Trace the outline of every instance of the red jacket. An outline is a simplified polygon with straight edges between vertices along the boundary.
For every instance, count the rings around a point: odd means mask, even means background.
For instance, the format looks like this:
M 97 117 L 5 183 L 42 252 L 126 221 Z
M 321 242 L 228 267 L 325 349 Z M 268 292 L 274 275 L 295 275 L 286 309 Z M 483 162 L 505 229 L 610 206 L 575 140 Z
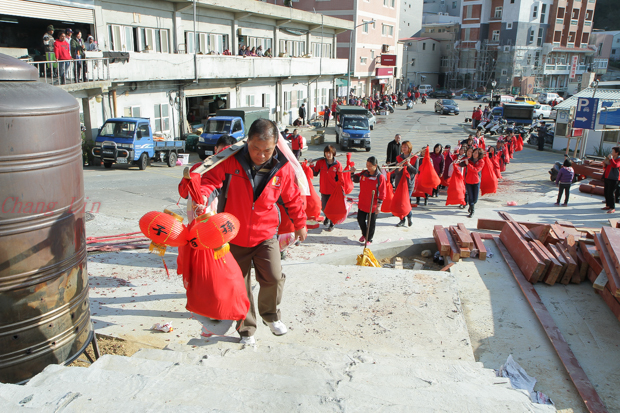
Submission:
M 480 159 L 475 163 L 470 159 L 466 169 L 465 176 L 465 184 L 478 184 L 480 181 L 480 173 L 483 168 L 485 161 L 484 159 Z
M 338 181 L 338 172 L 342 172 L 343 169 L 341 165 L 336 159 L 333 164 L 328 167 L 327 162 L 325 159 L 318 160 L 313 168 L 314 176 L 320 175 L 320 185 L 319 192 L 326 195 L 330 195 L 341 185 Z
M 617 159 L 611 158 L 609 159 L 609 163 L 605 168 L 604 178 L 606 179 L 619 180 L 619 173 L 620 161 L 620 157 L 616 158 Z
M 232 214 L 240 220 L 240 228 L 237 237 L 232 240 L 232 244 L 242 247 L 253 247 L 275 236 L 280 222 L 279 210 L 276 203 L 281 197 L 296 230 L 303 228 L 306 224 L 306 215 L 302 205 L 300 191 L 295 181 L 295 174 L 292 167 L 282 153 L 277 149 L 279 162 L 272 170 L 265 187 L 256 201 L 254 201 L 254 190 L 250 167 L 245 157 L 245 149 L 228 158 L 212 169 L 208 173 L 203 175 L 201 192 L 208 197 L 214 189 L 221 188 L 226 181 L 227 185 L 225 190 L 226 202 L 224 211 Z
M 66 41 L 62 41 L 56 40 L 54 43 L 54 50 L 56 57 L 57 60 L 72 60 L 71 54 L 70 51 L 70 45 Z
M 360 183 L 360 189 L 358 203 L 358 209 L 366 213 L 377 212 L 378 200 L 383 201 L 386 194 L 386 177 L 377 171 L 375 175 L 372 177 L 366 169 L 360 173 L 354 175 L 354 180 Z M 371 212 L 371 208 L 372 191 L 375 191 L 374 201 Z
M 479 110 L 474 110 L 474 111 L 472 115 L 472 119 L 477 120 L 481 120 L 482 118 L 482 112 Z
M 300 150 L 304 149 L 303 144 L 303 138 L 301 135 L 297 135 L 297 137 L 293 136 L 291 138 L 292 146 L 292 150 Z

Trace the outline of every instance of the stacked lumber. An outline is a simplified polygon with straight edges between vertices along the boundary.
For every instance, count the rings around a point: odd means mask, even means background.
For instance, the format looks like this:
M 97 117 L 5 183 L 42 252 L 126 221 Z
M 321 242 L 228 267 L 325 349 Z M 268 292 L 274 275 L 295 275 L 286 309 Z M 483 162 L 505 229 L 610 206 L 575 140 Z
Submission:
M 594 161 L 586 161 L 582 164 L 572 164 L 576 175 L 580 175 L 591 179 L 590 182 L 581 184 L 579 188 L 580 192 L 585 193 L 591 193 L 589 194 L 604 196 L 604 186 L 603 179 L 605 166 L 602 162 Z
M 587 279 L 591 281 L 595 292 L 600 295 L 620 321 L 620 229 L 618 220 L 610 220 L 611 227 L 591 228 L 576 227 L 570 222 L 558 221 L 554 224 L 519 222 L 506 213 L 498 212 L 502 220 L 478 219 L 478 229 L 500 231 L 499 238 L 527 281 L 533 284 L 543 282 L 549 285 L 574 283 L 579 284 Z M 483 234 L 483 237 L 488 238 L 490 234 Z
M 481 234 L 476 232 L 471 232 L 466 228 L 464 224 L 460 223 L 455 226 L 449 226 L 447 229 L 440 225 L 434 226 L 433 235 L 438 249 L 441 255 L 449 258 L 452 262 L 457 262 L 462 258 L 473 258 L 477 257 L 482 260 L 486 260 L 487 251 L 483 243 Z

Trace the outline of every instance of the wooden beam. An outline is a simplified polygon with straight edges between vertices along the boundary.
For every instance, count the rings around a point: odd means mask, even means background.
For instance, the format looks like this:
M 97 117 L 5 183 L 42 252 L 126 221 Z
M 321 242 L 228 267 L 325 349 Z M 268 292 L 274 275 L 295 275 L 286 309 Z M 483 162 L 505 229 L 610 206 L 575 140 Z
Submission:
M 532 282 L 536 282 L 543 273 L 545 265 L 533 251 L 531 246 L 524 240 L 520 237 L 513 223 L 507 222 L 500 234 L 500 238 L 504 244 L 511 246 L 512 253 L 520 269 L 523 273 L 528 281 Z
M 577 263 L 570 254 L 568 250 L 563 243 L 556 243 L 555 246 L 564 259 L 567 264 L 566 270 L 563 276 L 560 281 L 561 283 L 565 285 L 569 284 L 571 280 L 575 273 L 578 269 Z
M 593 284 L 593 288 L 600 291 L 604 290 L 608 282 L 608 278 L 606 273 L 604 270 L 596 279 Z
M 439 225 L 435 225 L 433 231 L 433 235 L 436 242 L 437 249 L 440 251 L 440 256 L 445 256 L 450 254 L 450 243 L 447 236 L 443 226 Z
M 560 265 L 560 269 L 555 277 L 549 277 L 545 282 L 550 285 L 552 285 L 556 282 L 562 280 L 565 273 L 568 267 L 568 264 L 564 258 L 555 245 L 549 243 L 547 250 L 551 252 Z
M 604 242 L 612 262 L 608 263 L 615 267 L 617 273 L 620 273 L 620 229 L 611 228 L 603 227 L 601 232 L 602 238 Z
M 472 232 L 471 235 L 475 245 L 475 247 L 478 251 L 478 258 L 481 260 L 486 260 L 487 254 L 487 250 L 479 233 L 475 232 Z
M 604 269 L 607 274 L 608 278 L 608 285 L 611 292 L 615 297 L 620 297 L 620 276 L 614 265 L 614 263 L 610 253 L 606 247 L 605 242 L 601 234 L 597 234 L 594 240 L 597 248 L 601 256 L 600 258 L 603 265 Z
M 611 310 L 616 318 L 620 321 L 620 303 L 613 295 L 607 287 L 602 290 L 595 290 L 595 294 L 596 293 L 600 295 Z
M 450 244 L 450 252 L 449 256 L 452 261 L 457 262 L 460 260 L 460 255 L 456 243 L 452 237 L 448 229 L 444 227 L 444 233 L 445 231 L 447 237 Z
M 564 366 L 587 408 L 590 413 L 600 413 L 607 412 L 606 408 L 568 344 L 532 284 L 527 281 L 524 275 L 520 270 L 517 264 L 500 239 L 495 238 L 495 241 L 501 253 L 508 265 L 513 275 L 530 305 L 540 322 Z

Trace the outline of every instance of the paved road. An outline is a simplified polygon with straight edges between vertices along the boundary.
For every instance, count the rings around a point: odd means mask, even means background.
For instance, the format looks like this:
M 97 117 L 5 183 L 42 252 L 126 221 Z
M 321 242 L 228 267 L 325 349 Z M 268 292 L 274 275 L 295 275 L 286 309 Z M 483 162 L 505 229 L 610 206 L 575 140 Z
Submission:
M 113 165 L 112 170 L 101 167 L 88 167 L 84 169 L 87 201 L 86 211 L 96 212 L 96 218 L 87 224 L 88 236 L 109 235 L 138 230 L 137 222 L 146 211 L 172 208 L 177 211 L 185 209 L 184 200 L 176 205 L 179 200 L 177 186 L 182 176 L 182 167 L 169 168 L 163 164 L 155 164 L 144 171 L 131 167 Z M 404 140 L 412 140 L 414 149 L 438 143 L 454 145 L 467 135 L 459 125 L 470 114 L 477 102 L 457 100 L 462 113 L 457 116 L 445 116 L 433 113 L 434 100 L 430 100 L 426 105 L 418 104 L 411 111 L 397 106 L 394 114 L 377 117 L 377 125 L 372 134 L 372 151 L 357 150 L 353 152 L 353 159 L 358 167 L 364 168 L 366 159 L 372 155 L 377 156 L 380 162 L 384 162 L 387 145 L 396 133 L 400 133 Z M 555 188 L 549 182 L 547 171 L 556 160 L 562 160 L 562 155 L 525 149 L 510 165 L 504 189 L 491 198 L 485 197 L 482 202 L 499 203 L 517 195 L 521 205 Z M 321 157 L 324 145 L 310 147 L 303 155 L 307 158 Z M 335 144 L 334 126 L 327 128 L 327 143 Z M 196 152 L 190 155 L 190 163 L 199 161 Z M 440 198 L 431 203 L 438 208 L 441 204 Z M 309 138 L 313 133 L 308 130 L 303 132 Z M 318 178 L 315 182 L 318 191 Z M 357 196 L 356 191 L 350 196 Z

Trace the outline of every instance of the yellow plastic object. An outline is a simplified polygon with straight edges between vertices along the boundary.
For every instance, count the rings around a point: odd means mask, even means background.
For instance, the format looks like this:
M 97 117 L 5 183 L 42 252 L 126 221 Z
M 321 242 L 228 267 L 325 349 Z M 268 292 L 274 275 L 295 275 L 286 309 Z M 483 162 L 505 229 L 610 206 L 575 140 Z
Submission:
M 357 264 L 355 265 L 361 266 L 376 267 L 380 267 L 380 265 L 369 248 L 364 248 L 363 252 L 364 253 L 357 256 Z

